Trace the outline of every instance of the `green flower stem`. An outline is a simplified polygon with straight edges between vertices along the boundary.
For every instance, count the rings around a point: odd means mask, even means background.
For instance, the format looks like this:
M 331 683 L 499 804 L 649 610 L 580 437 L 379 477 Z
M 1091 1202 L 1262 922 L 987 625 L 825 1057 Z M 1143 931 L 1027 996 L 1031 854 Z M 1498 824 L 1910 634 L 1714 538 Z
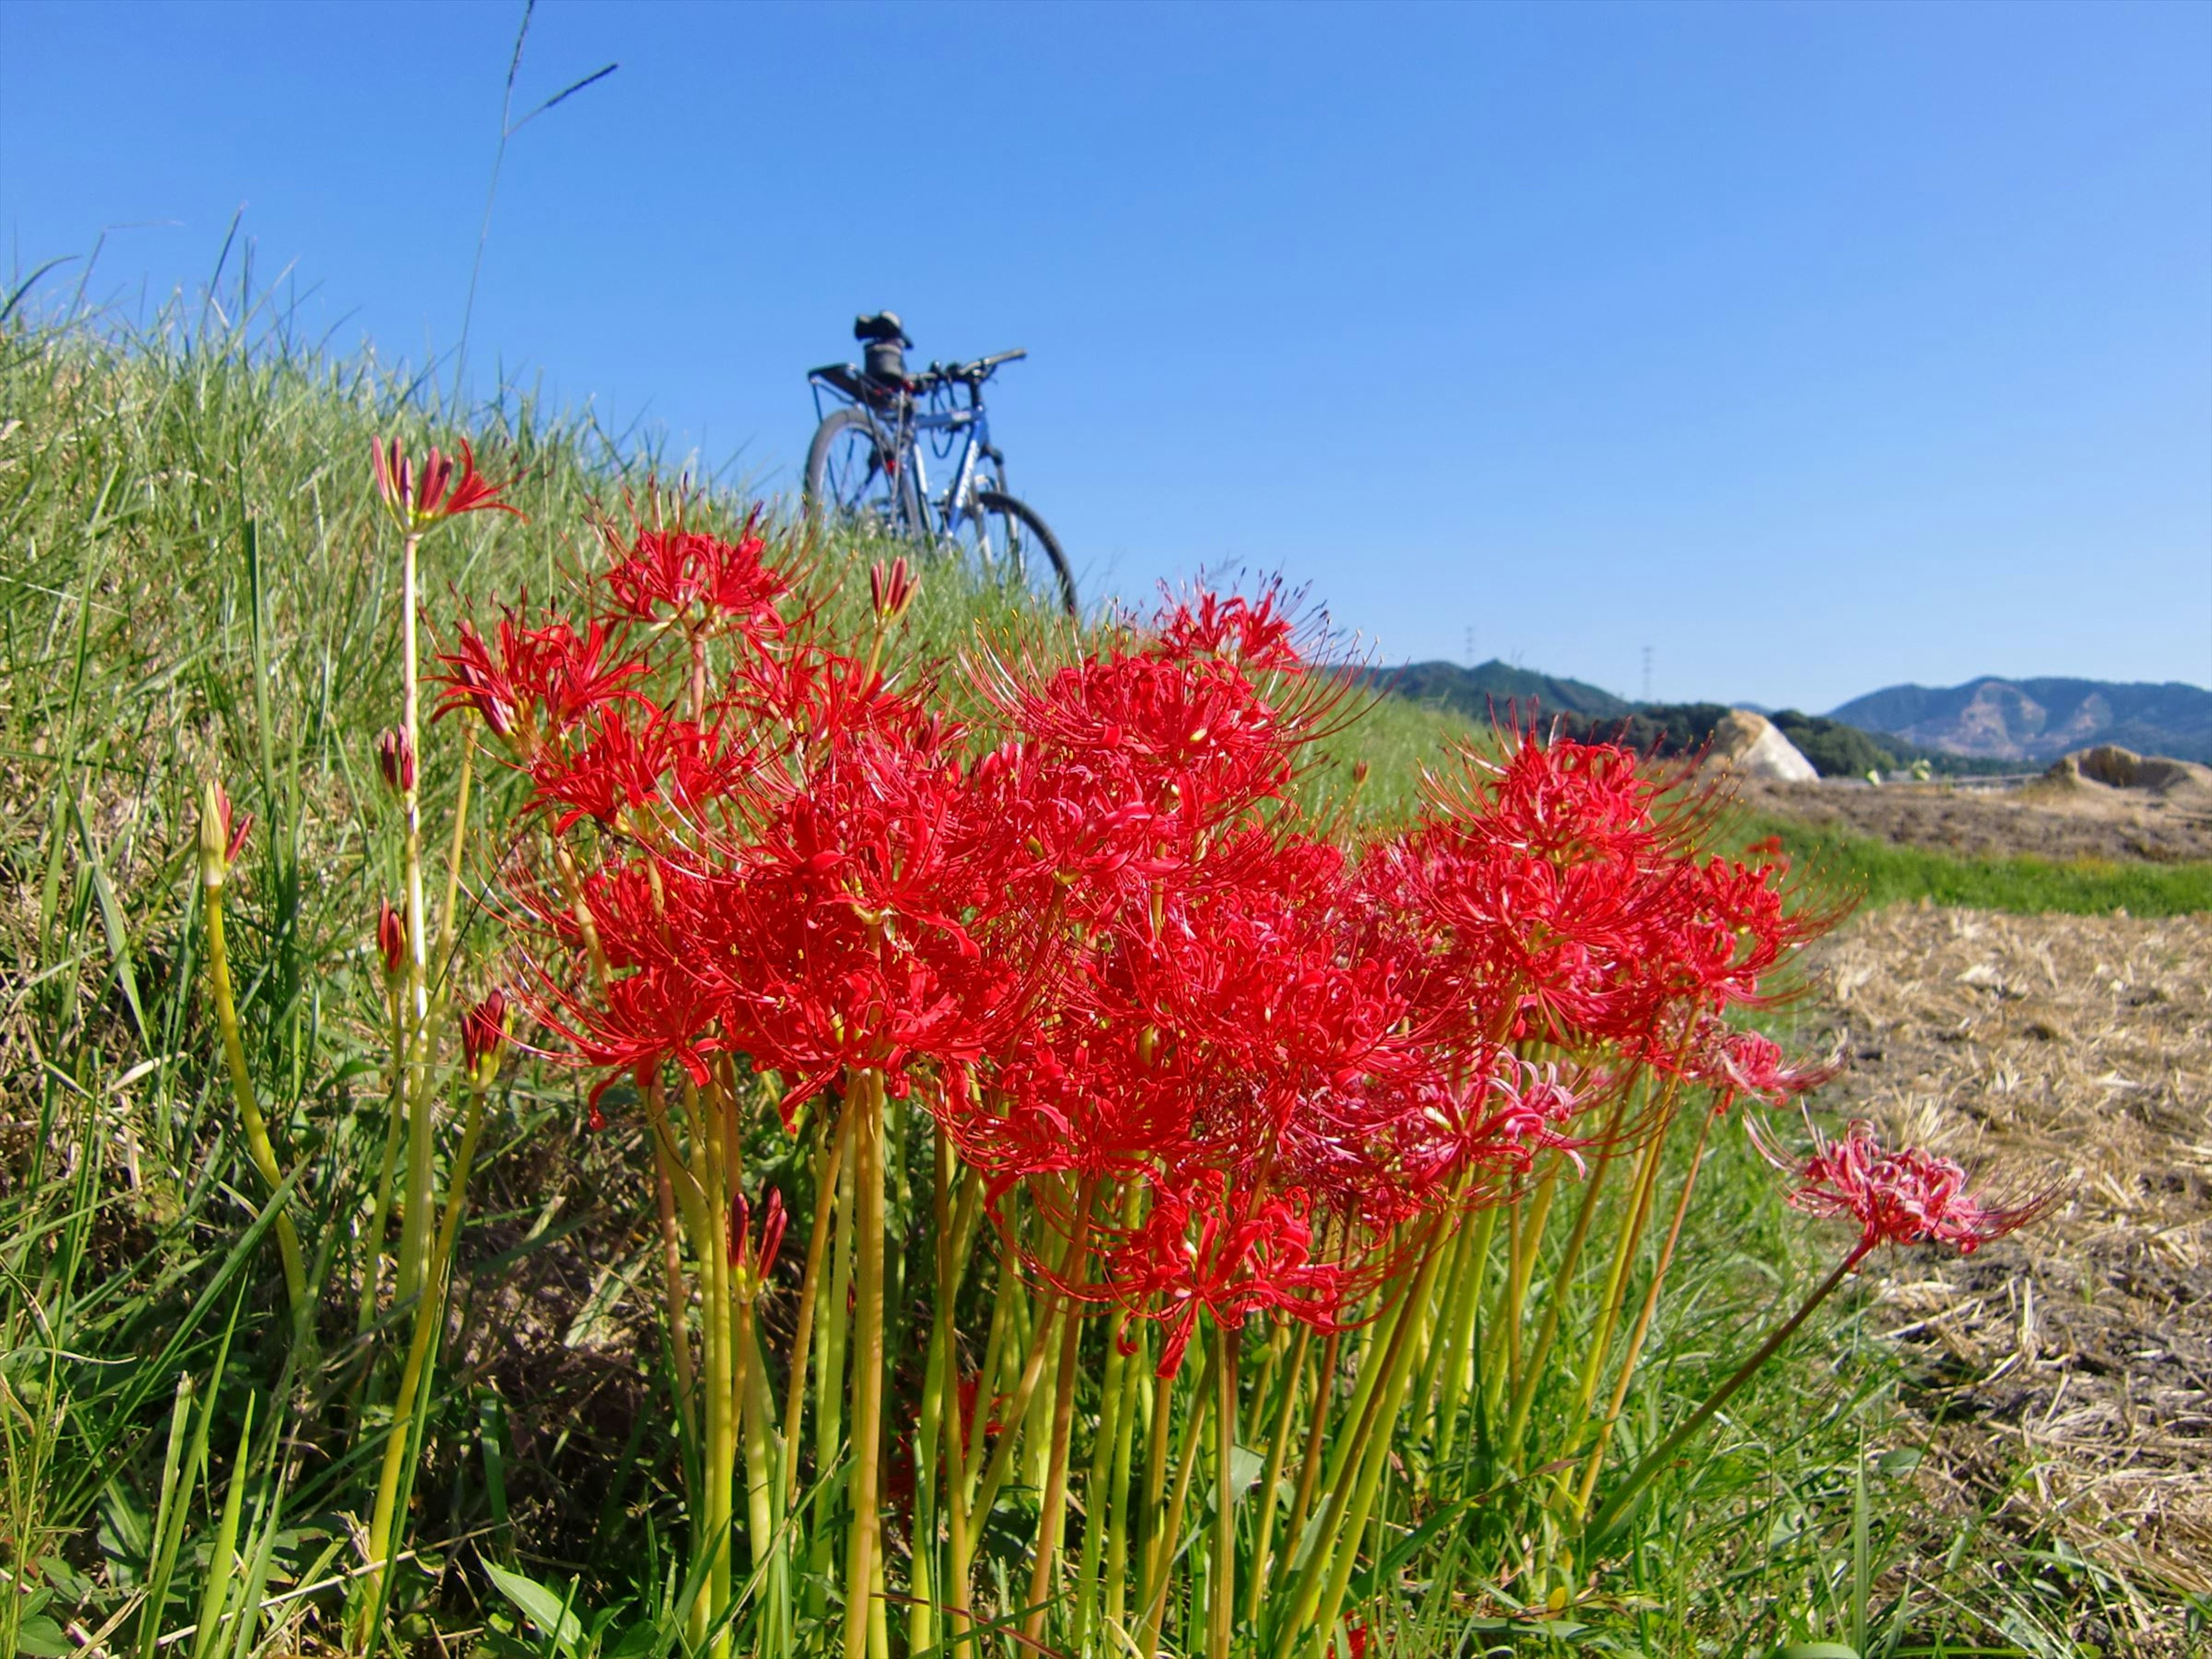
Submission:
M 406 1080 L 404 1059 L 405 1023 L 398 988 L 394 985 L 388 998 L 392 1033 L 392 1070 L 386 1137 L 368 1228 L 365 1233 L 356 1328 L 357 1334 L 365 1334 L 373 1323 L 399 1146 L 406 1120 L 404 1093 Z
M 1272 1532 L 1278 1504 L 1276 1495 L 1291 1427 L 1301 1393 L 1312 1328 L 1301 1323 L 1282 1370 L 1284 1379 L 1267 1456 L 1257 1492 L 1257 1518 L 1245 1617 L 1248 1623 L 1257 1626 L 1264 1586 L 1268 1581 Z
M 1099 1411 L 1085 1486 L 1086 1522 L 1077 1571 L 1074 1624 L 1070 1648 L 1079 1655 L 1085 1650 L 1098 1608 L 1097 1577 L 1109 1534 L 1119 1522 L 1122 1495 L 1113 1480 L 1115 1448 L 1122 1438 L 1121 1423 L 1127 1358 L 1120 1351 L 1127 1316 L 1117 1314 L 1108 1333 L 1099 1394 Z
M 1144 1378 L 1144 1397 L 1148 1405 L 1145 1480 L 1139 1515 L 1139 1526 L 1136 1612 L 1140 1624 L 1148 1611 L 1156 1563 L 1162 1552 L 1161 1532 L 1164 1521 L 1166 1468 L 1174 1412 L 1174 1379 L 1161 1380 L 1153 1375 Z
M 428 1080 L 428 929 L 425 910 L 419 777 L 404 781 L 401 795 L 404 831 L 403 898 L 407 942 L 404 997 L 408 1024 L 405 1055 L 409 1109 L 407 1175 L 397 1295 L 401 1302 L 423 1292 L 434 1228 L 433 1168 L 434 1137 Z M 417 606 L 419 531 L 404 537 L 402 566 L 402 728 L 408 748 L 420 768 Z
M 853 1468 L 850 1480 L 845 1639 L 845 1659 L 866 1659 L 870 1647 L 872 1610 L 882 1605 L 873 1593 L 879 1553 L 879 1484 L 884 1349 L 884 1085 L 880 1071 L 854 1072 L 853 1101 L 859 1112 L 854 1135 L 856 1281 L 853 1392 Z
M 1514 1230 L 1510 1250 L 1503 1322 L 1507 1364 L 1503 1371 L 1495 1374 L 1492 1405 L 1502 1407 L 1508 1385 L 1516 1389 L 1525 1370 L 1523 1341 L 1528 1296 L 1557 1189 L 1558 1170 L 1554 1164 L 1537 1183 L 1525 1217 L 1517 1200 L 1509 1218 Z
M 1031 1642 L 1042 1640 L 1047 1603 L 1058 1568 L 1064 1535 L 1077 1376 L 1081 1347 L 1081 1328 L 1075 1318 L 1076 1297 L 1064 1291 L 1055 1296 L 1053 1319 L 1058 1328 L 1057 1374 L 1052 1403 L 1049 1445 L 1029 1595 L 1030 1614 L 1024 1624 L 1024 1633 Z M 1080 1285 L 1088 1275 L 1088 1236 L 1096 1195 L 1096 1182 L 1085 1181 L 1077 1194 L 1075 1225 L 1060 1256 L 1059 1273 L 1063 1281 Z
M 830 1521 L 835 1498 L 829 1476 L 838 1465 L 843 1434 L 845 1364 L 855 1242 L 854 1203 L 856 1158 L 850 1153 L 860 1110 L 849 1079 L 840 1111 L 856 1127 L 842 1131 L 848 1151 L 841 1169 L 831 1174 L 836 1199 L 832 1210 L 831 1274 L 826 1306 L 817 1300 L 816 1322 L 821 1328 L 816 1348 L 815 1498 L 805 1590 L 809 1618 L 818 1623 L 824 1615 L 827 1589 L 834 1576 L 834 1547 Z
M 1576 1406 L 1570 1420 L 1570 1438 L 1579 1429 L 1595 1402 L 1596 1391 L 1626 1296 L 1631 1266 L 1650 1217 L 1668 1120 L 1662 1119 L 1639 1151 L 1628 1214 L 1616 1238 L 1613 1259 L 1601 1297 L 1597 1326 L 1589 1340 Z
M 1402 1267 L 1397 1278 L 1385 1285 L 1379 1293 L 1380 1314 L 1364 1329 L 1352 1393 L 1344 1409 L 1348 1421 L 1364 1425 L 1372 1411 L 1376 1390 L 1383 1374 L 1395 1337 L 1405 1327 L 1407 1310 L 1413 1305 L 1413 1289 L 1425 1260 L 1425 1252 L 1422 1261 Z M 1337 1441 L 1330 1449 L 1322 1486 L 1333 1493 L 1346 1486 L 1356 1455 L 1362 1447 L 1359 1431 Z
M 1462 1226 L 1468 1236 L 1464 1269 L 1451 1295 L 1451 1316 L 1442 1343 L 1445 1362 L 1435 1409 L 1437 1421 L 1435 1462 L 1439 1467 L 1449 1462 L 1456 1445 L 1461 1411 L 1473 1382 L 1472 1370 L 1476 1337 L 1475 1322 L 1486 1291 L 1490 1255 L 1497 1217 L 1496 1207 L 1486 1206 L 1470 1227 Z
M 1209 1659 L 1229 1659 L 1234 1626 L 1236 1536 L 1233 1468 L 1237 1416 L 1237 1369 L 1239 1332 L 1217 1324 L 1214 1332 L 1216 1509 L 1213 1532 L 1213 1556 L 1207 1584 L 1209 1617 L 1207 1646 Z
M 415 1443 L 414 1420 L 426 1388 L 434 1341 L 442 1324 L 467 1180 L 481 1130 L 484 1083 L 472 1081 L 460 1141 L 453 1158 L 453 1178 L 444 1213 L 433 1238 L 425 1285 L 415 1309 L 411 1335 L 394 1402 L 369 1531 L 369 1568 L 366 1581 L 367 1604 L 374 1620 L 387 1593 L 384 1573 L 396 1550 L 398 1499 Z
M 1446 1252 L 1432 1244 L 1420 1267 L 1421 1281 L 1407 1304 L 1407 1313 L 1393 1339 L 1394 1353 L 1382 1389 L 1382 1408 L 1358 1437 L 1364 1449 L 1356 1489 L 1346 1513 L 1324 1522 L 1324 1539 L 1315 1553 L 1317 1565 L 1325 1548 L 1334 1559 L 1316 1622 L 1316 1651 L 1324 1647 L 1334 1631 L 1358 1553 L 1358 1543 L 1366 1528 L 1381 1476 L 1391 1459 L 1393 1434 L 1410 1370 L 1410 1360 L 1420 1324 L 1425 1318 L 1429 1291 Z
M 1808 1317 L 1843 1282 L 1863 1258 L 1869 1246 L 1856 1247 L 1715 1391 L 1658 1446 L 1640 1460 L 1592 1517 L 1585 1534 L 1601 1545 L 1620 1522 L 1650 1482 L 1717 1411 L 1778 1352 Z
M 948 1524 L 950 1562 L 947 1583 L 952 1594 L 956 1631 L 964 1631 L 974 1551 L 977 1539 L 975 1500 L 983 1459 L 982 1449 L 991 1411 L 992 1393 L 1012 1323 L 1018 1276 L 1003 1259 L 998 1273 L 983 1362 L 977 1376 L 975 1407 L 966 1435 L 952 1434 L 956 1454 L 948 1470 Z
M 1146 1334 L 1141 1326 L 1135 1333 L 1135 1346 L 1123 1361 L 1121 1394 L 1115 1429 L 1112 1471 L 1108 1488 L 1109 1507 L 1106 1521 L 1105 1583 L 1103 1631 L 1122 1636 L 1126 1604 L 1129 1534 L 1129 1496 L 1135 1428 L 1148 1382 Z
M 933 1135 L 932 1226 L 934 1241 L 932 1321 L 925 1362 L 923 1390 L 914 1452 L 915 1465 L 914 1526 L 911 1532 L 908 1619 L 908 1652 L 921 1654 L 934 1644 L 933 1569 L 937 1550 L 937 1483 L 939 1433 L 942 1426 L 952 1325 L 954 1231 L 951 1190 L 955 1176 L 951 1147 L 940 1123 Z
M 1299 1549 L 1317 1486 L 1323 1445 L 1330 1424 L 1341 1336 L 1340 1331 L 1332 1330 L 1327 1334 L 1316 1376 L 1306 1445 L 1297 1483 L 1284 1533 L 1286 1552 L 1285 1570 L 1297 1567 Z
M 1321 1528 L 1291 1591 L 1289 1617 L 1280 1627 L 1277 1652 L 1284 1659 L 1295 1652 L 1297 1632 L 1312 1619 L 1322 1595 L 1325 1571 L 1333 1583 L 1338 1555 L 1352 1559 L 1374 1487 L 1367 1474 L 1378 1429 L 1387 1441 L 1430 1291 L 1446 1252 L 1432 1235 L 1407 1283 L 1395 1298 L 1362 1371 L 1370 1372 L 1368 1394 L 1354 1419 L 1354 1431 L 1341 1443 L 1340 1453 L 1357 1454 L 1356 1465 L 1346 1470 L 1340 1455 L 1329 1486 L 1329 1503 L 1322 1514 Z M 1352 1548 L 1340 1548 L 1348 1538 Z
M 840 1111 L 833 1129 L 817 1112 L 814 1209 L 796 1316 L 783 1418 L 782 1442 L 787 1454 L 781 1508 L 787 1514 L 796 1502 L 799 1474 L 798 1455 L 811 1349 L 817 1316 L 822 1267 L 825 1256 L 848 1139 L 849 1114 Z
M 1576 1514 L 1586 1512 L 1613 1432 L 1638 1362 L 1677 1244 L 1699 1170 L 1703 1151 L 1717 1112 L 1702 1109 L 1698 1113 L 1698 1127 L 1676 1207 L 1620 1369 L 1611 1401 L 1586 1464 L 1575 1501 Z
M 681 1225 L 678 1216 L 673 1164 L 665 1123 L 665 1107 L 647 1109 L 660 1118 L 648 1136 L 653 1151 L 656 1217 L 660 1243 L 662 1289 L 680 1431 L 686 1443 L 697 1443 L 696 1368 L 689 1330 L 689 1292 L 683 1264 Z M 660 1085 L 657 1079 L 647 1088 L 648 1099 L 659 1093 Z
M 1169 1591 L 1173 1580 L 1189 1489 L 1206 1426 L 1214 1409 L 1213 1353 L 1209 1345 L 1187 1409 L 1175 1480 L 1162 1526 L 1147 1553 L 1146 1571 L 1139 1600 L 1143 1613 L 1138 1645 L 1143 1659 L 1157 1659 Z M 1171 1416 L 1171 1382 L 1158 1407 L 1163 1416 Z
M 1555 1342 L 1567 1299 L 1565 1291 L 1579 1265 L 1612 1159 L 1601 1156 L 1584 1182 L 1584 1191 L 1570 1235 L 1553 1272 L 1542 1324 L 1514 1397 L 1506 1439 L 1508 1459 L 1516 1458 L 1541 1374 Z M 1599 1140 L 1608 1146 L 1618 1132 L 1626 1110 L 1626 1094 L 1616 1100 Z M 1562 1152 L 1554 1155 L 1562 1161 L 1568 1156 Z
M 692 1244 L 700 1268 L 704 1309 L 705 1380 L 702 1391 L 705 1429 L 699 1528 L 694 1547 L 707 1551 L 708 1573 L 703 1611 L 710 1626 L 722 1620 L 732 1604 L 735 1468 L 738 1446 L 737 1348 L 733 1292 L 727 1243 L 730 1212 L 726 1175 L 725 1115 L 711 1097 L 694 1103 L 692 1121 L 702 1129 L 704 1203 L 708 1224 L 698 1230 Z M 710 1659 L 726 1659 L 732 1644 L 726 1622 L 710 1638 Z
M 1436 1294 L 1436 1316 L 1430 1324 L 1429 1335 L 1418 1362 L 1410 1395 L 1413 1423 L 1429 1422 L 1431 1446 L 1434 1448 L 1439 1437 L 1433 1413 L 1445 1357 L 1450 1352 L 1449 1339 L 1459 1322 L 1458 1300 L 1463 1295 L 1474 1228 L 1468 1224 L 1462 1206 L 1467 1189 L 1464 1180 L 1455 1188 L 1449 1201 L 1450 1232 L 1448 1262 L 1441 1275 Z
M 253 1164 L 273 1194 L 284 1180 L 258 1100 L 246 1059 L 227 955 L 222 896 L 226 877 L 219 811 L 204 814 L 201 840 L 201 861 L 210 969 L 217 1022 L 233 1092 Z M 274 1221 L 285 1282 L 295 1346 L 308 1339 L 313 1313 L 300 1242 L 289 1209 L 280 1206 Z M 215 790 L 209 790 L 210 809 Z
M 735 1323 L 741 1416 L 744 1442 L 750 1558 L 754 1574 L 763 1583 L 765 1606 L 763 1621 L 781 1648 L 784 1646 L 787 1593 L 781 1553 L 776 1547 L 776 1497 L 781 1488 L 773 1403 L 768 1381 L 766 1361 L 758 1340 L 754 1305 L 750 1293 L 741 1293 L 736 1302 Z

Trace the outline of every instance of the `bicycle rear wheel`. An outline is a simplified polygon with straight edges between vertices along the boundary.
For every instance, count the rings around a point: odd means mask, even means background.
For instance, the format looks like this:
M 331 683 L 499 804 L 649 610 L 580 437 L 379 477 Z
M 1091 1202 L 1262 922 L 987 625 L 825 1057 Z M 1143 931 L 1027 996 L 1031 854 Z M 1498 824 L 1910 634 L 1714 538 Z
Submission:
M 1079 612 L 1076 585 L 1062 548 L 1048 526 L 1029 505 L 1000 490 L 984 489 L 974 492 L 971 509 L 952 527 L 956 544 L 975 568 L 1006 584 L 1024 589 L 1042 605 L 1061 610 L 1073 617 Z
M 806 461 L 804 507 L 809 522 L 837 524 L 872 534 L 910 538 L 922 522 L 909 470 L 884 441 L 878 427 L 862 409 L 836 410 L 823 421 L 811 442 Z

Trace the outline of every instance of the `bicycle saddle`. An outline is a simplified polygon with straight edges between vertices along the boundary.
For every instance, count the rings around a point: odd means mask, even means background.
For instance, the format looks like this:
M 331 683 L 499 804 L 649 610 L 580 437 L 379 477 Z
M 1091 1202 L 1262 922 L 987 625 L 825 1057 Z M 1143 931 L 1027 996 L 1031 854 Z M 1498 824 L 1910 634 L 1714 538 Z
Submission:
M 854 337 L 859 341 L 878 343 L 895 343 L 902 347 L 911 347 L 913 343 L 904 333 L 901 320 L 895 313 L 885 311 L 878 313 L 857 318 L 854 325 Z

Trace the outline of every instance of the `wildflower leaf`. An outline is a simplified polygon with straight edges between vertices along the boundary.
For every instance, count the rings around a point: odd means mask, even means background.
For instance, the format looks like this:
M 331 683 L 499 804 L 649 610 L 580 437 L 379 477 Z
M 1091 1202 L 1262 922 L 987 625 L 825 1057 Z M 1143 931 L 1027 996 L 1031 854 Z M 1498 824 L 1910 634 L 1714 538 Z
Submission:
M 561 1595 L 528 1577 L 487 1561 L 484 1565 L 496 1589 L 565 1653 L 574 1653 L 582 1636 L 582 1626 Z

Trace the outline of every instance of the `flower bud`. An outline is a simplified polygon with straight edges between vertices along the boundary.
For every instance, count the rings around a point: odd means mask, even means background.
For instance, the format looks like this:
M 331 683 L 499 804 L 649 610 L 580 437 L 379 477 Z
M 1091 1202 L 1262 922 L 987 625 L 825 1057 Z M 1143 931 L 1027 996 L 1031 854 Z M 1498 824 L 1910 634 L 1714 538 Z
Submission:
M 210 781 L 204 792 L 198 840 L 202 880 L 210 889 L 222 886 L 243 847 L 255 819 L 250 813 L 234 823 L 232 805 L 219 783 Z
M 737 1296 L 750 1300 L 757 1297 L 763 1288 L 779 1253 L 787 1219 L 780 1191 L 771 1189 L 762 1212 L 761 1236 L 757 1251 L 750 1237 L 751 1211 L 748 1202 L 741 1194 L 729 1214 L 727 1251 Z
M 1363 758 L 1355 761 L 1352 769 L 1354 788 L 1363 788 L 1370 774 L 1370 762 Z
M 415 791 L 417 775 L 416 750 L 404 729 L 388 728 L 379 734 L 375 741 L 380 769 L 388 787 L 397 793 L 406 794 Z
M 878 627 L 886 628 L 898 621 L 910 605 L 918 591 L 918 582 L 907 560 L 902 556 L 887 565 L 879 562 L 871 568 L 870 582 L 872 603 Z
M 495 1071 L 507 1037 L 508 999 L 503 990 L 495 987 L 462 1017 L 462 1036 L 465 1067 L 471 1079 L 481 1086 L 489 1082 L 491 1073 Z
M 407 953 L 407 933 L 403 914 L 387 900 L 380 900 L 376 931 L 377 944 L 387 975 L 395 978 L 404 971 Z

